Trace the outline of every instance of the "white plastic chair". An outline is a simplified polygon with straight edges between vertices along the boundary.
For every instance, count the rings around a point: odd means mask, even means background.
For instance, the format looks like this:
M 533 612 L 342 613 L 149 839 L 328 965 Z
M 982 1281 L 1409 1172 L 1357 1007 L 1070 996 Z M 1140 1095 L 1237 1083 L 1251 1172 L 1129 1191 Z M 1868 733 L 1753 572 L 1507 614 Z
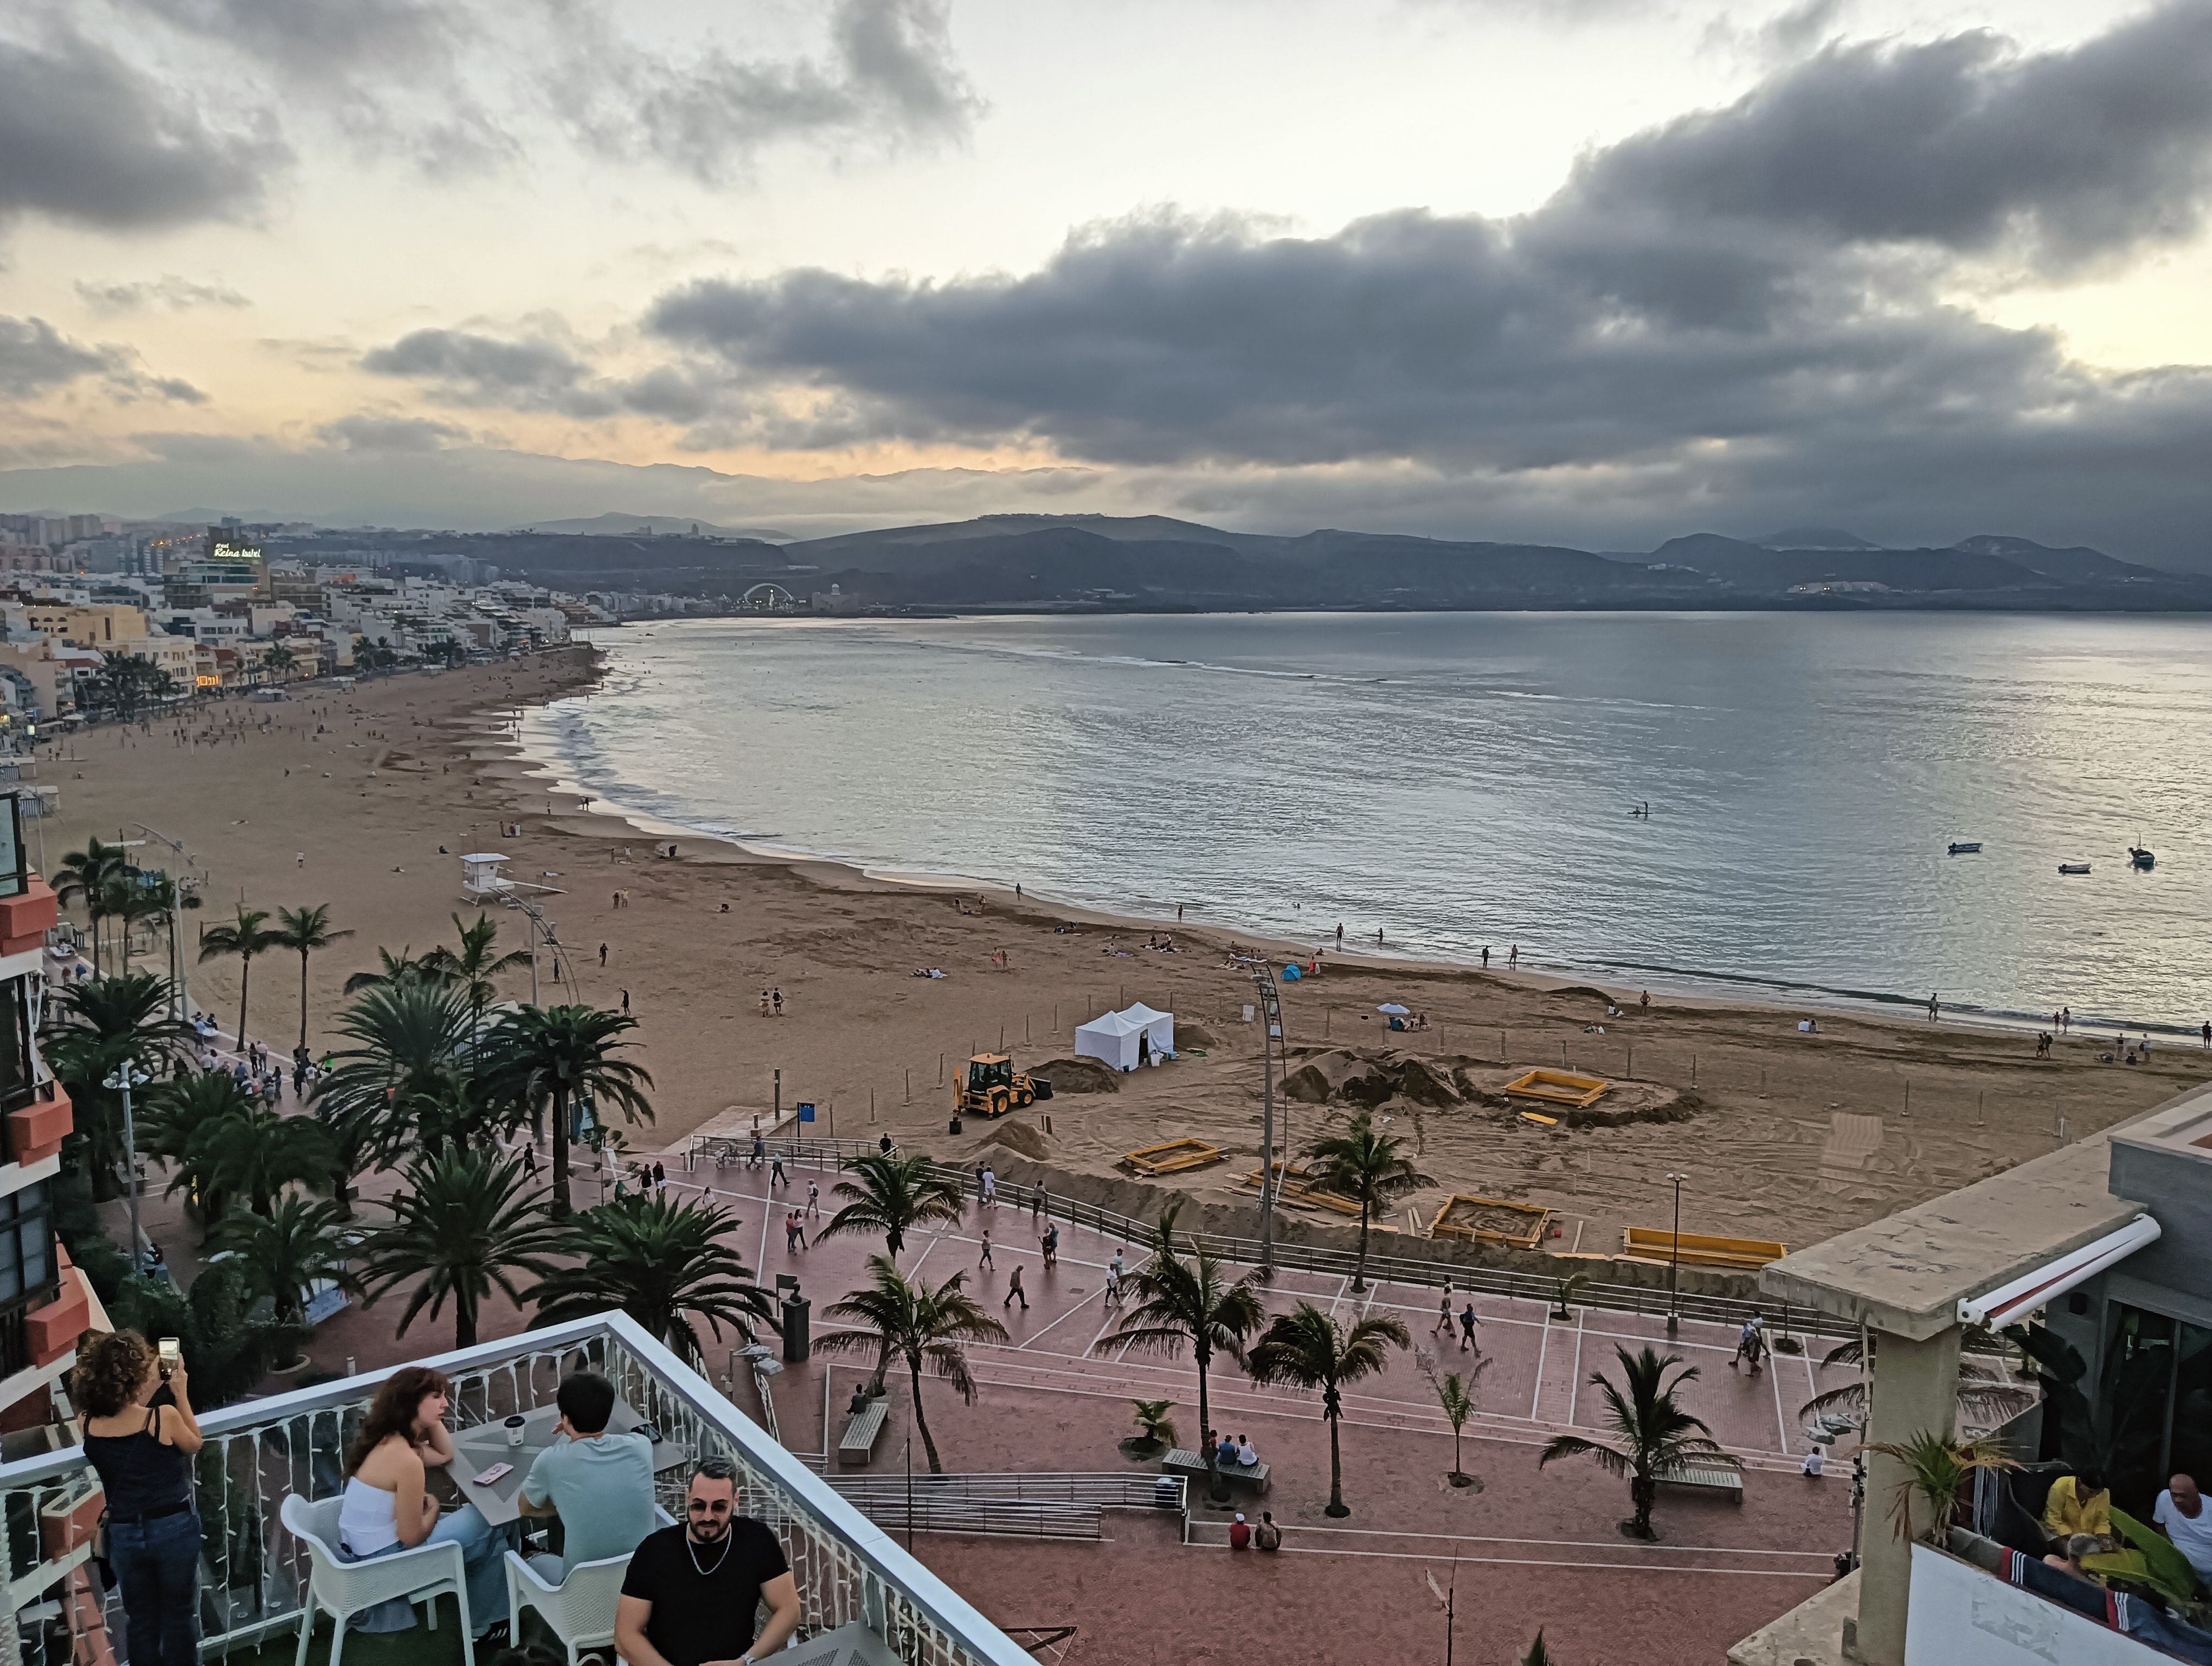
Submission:
M 348 1622 L 355 1616 L 395 1597 L 425 1603 L 428 1626 L 436 1629 L 436 1597 L 450 1592 L 458 1599 L 462 1639 L 472 1636 L 462 1548 L 455 1543 L 427 1543 L 359 1562 L 343 1562 L 336 1554 L 341 1501 L 337 1497 L 313 1503 L 289 1493 L 281 1502 L 280 1518 L 284 1529 L 309 1550 L 311 1578 L 302 1606 L 299 1645 L 294 1666 L 306 1666 L 316 1612 L 331 1613 L 336 1622 L 327 1666 L 338 1666 Z
M 577 1666 L 582 1653 L 612 1649 L 621 1590 L 631 1554 L 582 1563 L 567 1569 L 560 1585 L 550 1584 L 519 1553 L 508 1551 L 504 1560 L 514 1638 L 522 1637 L 520 1614 L 525 1606 L 535 1608 L 567 1651 L 569 1666 Z M 673 1526 L 675 1518 L 656 1504 L 653 1511 L 656 1527 Z

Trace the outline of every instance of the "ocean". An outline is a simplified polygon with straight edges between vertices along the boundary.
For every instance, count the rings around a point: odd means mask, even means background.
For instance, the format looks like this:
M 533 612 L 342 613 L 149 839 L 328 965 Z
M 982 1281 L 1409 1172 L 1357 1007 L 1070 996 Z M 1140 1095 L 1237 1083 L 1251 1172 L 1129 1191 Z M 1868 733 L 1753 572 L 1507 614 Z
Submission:
M 2212 620 L 1887 612 L 1876 614 L 1322 614 L 985 617 L 943 621 L 694 620 L 599 632 L 609 660 L 603 686 L 525 718 L 531 752 L 602 803 L 715 836 L 897 873 L 1020 885 L 1034 897 L 1239 927 L 1372 952 L 1498 964 L 1517 945 L 1522 966 L 1603 981 L 1823 1006 L 1926 1002 L 2026 1022 L 2070 1006 L 2076 1021 L 2191 1031 L 2212 1012 L 2212 846 L 2203 814 L 2212 734 Z M 2150 873 L 2129 866 L 2138 842 L 2157 854 Z

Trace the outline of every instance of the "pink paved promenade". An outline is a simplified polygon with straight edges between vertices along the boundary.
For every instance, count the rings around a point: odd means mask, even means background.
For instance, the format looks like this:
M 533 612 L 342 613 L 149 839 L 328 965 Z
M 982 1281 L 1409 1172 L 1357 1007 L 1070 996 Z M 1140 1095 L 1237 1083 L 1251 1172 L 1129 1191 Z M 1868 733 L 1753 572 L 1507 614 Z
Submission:
M 1715 1666 L 1729 1645 L 1820 1589 L 1850 1535 L 1846 1461 L 1818 1482 L 1799 1474 L 1802 1402 L 1850 1376 L 1782 1354 L 1758 1380 L 1729 1370 L 1733 1332 L 1691 1322 L 1669 1344 L 1662 1319 L 1584 1308 L 1562 1323 L 1535 1302 L 1476 1297 L 1485 1368 L 1462 1456 L 1480 1491 L 1450 1488 L 1452 1436 L 1411 1349 L 1348 1396 L 1342 1436 L 1348 1520 L 1328 1519 L 1328 1438 L 1316 1395 L 1253 1385 L 1232 1360 L 1218 1360 L 1211 1382 L 1216 1426 L 1248 1435 L 1274 1469 L 1267 1507 L 1286 1530 L 1281 1555 L 1227 1551 L 1228 1513 L 1198 1505 L 1188 1546 L 1168 1519 L 1147 1511 L 1109 1511 L 1103 1544 L 921 1534 L 915 1552 L 1003 1626 L 1078 1627 L 1064 1647 L 1068 1666 L 1150 1663 L 1391 1663 L 1443 1660 L 1443 1590 L 1456 1589 L 1455 1661 L 1515 1661 L 1540 1626 L 1565 1666 Z M 1061 1222 L 1059 1266 L 1045 1270 L 1028 1209 L 970 1202 L 958 1225 L 917 1232 L 900 1259 L 904 1271 L 933 1281 L 959 1271 L 1011 1332 L 1009 1343 L 970 1350 L 981 1394 L 972 1408 L 939 1379 L 925 1378 L 925 1408 L 948 1471 L 1153 1471 L 1121 1456 L 1132 1397 L 1170 1397 L 1186 1444 L 1199 1435 L 1192 1362 L 1093 1348 L 1117 1321 L 1104 1305 L 1104 1268 L 1117 1241 Z M 1657 1511 L 1662 1542 L 1639 1545 L 1618 1534 L 1627 1489 L 1586 1462 L 1535 1465 L 1552 1433 L 1595 1428 L 1594 1371 L 1617 1372 L 1613 1346 L 1667 1345 L 1702 1371 L 1683 1398 L 1747 1463 L 1744 1503 L 1665 1488 Z M 715 1195 L 741 1219 L 734 1241 L 766 1287 L 785 1273 L 799 1278 L 821 1336 L 823 1310 L 858 1284 L 881 1238 L 854 1237 L 787 1252 L 782 1220 L 816 1181 L 823 1192 L 808 1237 L 835 1212 L 834 1173 L 800 1168 L 769 1196 L 767 1169 L 672 1173 L 672 1195 Z M 1394 1312 L 1448 1371 L 1468 1365 L 1455 1338 L 1435 1335 L 1437 1291 L 1386 1283 L 1354 1295 L 1346 1280 L 1286 1271 L 1267 1289 L 1271 1311 L 1308 1298 L 1337 1313 Z M 781 1436 L 793 1450 L 819 1457 L 866 1362 L 819 1354 L 771 1379 Z M 311 1350 L 319 1365 L 373 1366 L 449 1347 L 451 1323 L 420 1319 L 404 1341 L 392 1337 L 398 1301 L 326 1322 Z M 869 1472 L 901 1474 L 912 1421 L 905 1383 L 894 1377 L 890 1419 Z M 486 1338 L 520 1330 L 524 1317 L 502 1301 L 483 1314 Z M 732 1338 L 708 1341 L 707 1373 L 719 1384 L 730 1376 Z M 1000 1305 L 1018 1263 L 1031 1306 Z M 733 1397 L 749 1415 L 758 1404 L 742 1371 Z M 983 1225 L 990 1226 L 995 1267 L 977 1267 Z

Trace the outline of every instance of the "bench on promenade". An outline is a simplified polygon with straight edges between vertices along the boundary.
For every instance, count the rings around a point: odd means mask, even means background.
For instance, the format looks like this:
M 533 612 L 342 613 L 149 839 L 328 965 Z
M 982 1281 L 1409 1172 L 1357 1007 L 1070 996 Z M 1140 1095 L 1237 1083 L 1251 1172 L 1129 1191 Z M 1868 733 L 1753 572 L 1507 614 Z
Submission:
M 1175 1448 L 1162 1459 L 1164 1472 L 1204 1478 L 1208 1473 L 1206 1457 L 1202 1452 Z M 1268 1464 L 1263 1462 L 1250 1466 L 1228 1464 L 1220 1466 L 1219 1472 L 1224 1481 L 1234 1485 L 1249 1486 L 1258 1491 L 1266 1491 L 1270 1485 Z
M 863 1465 L 872 1461 L 873 1446 L 881 1437 L 887 1420 L 889 1398 L 881 1398 L 872 1401 L 865 1410 L 851 1414 L 839 1441 L 838 1457 L 841 1465 Z
M 1690 1464 L 1659 1471 L 1655 1478 L 1661 1484 L 1718 1493 L 1727 1495 L 1730 1502 L 1741 1506 L 1743 1497 L 1743 1481 L 1741 1470 L 1730 1466 L 1714 1464 Z

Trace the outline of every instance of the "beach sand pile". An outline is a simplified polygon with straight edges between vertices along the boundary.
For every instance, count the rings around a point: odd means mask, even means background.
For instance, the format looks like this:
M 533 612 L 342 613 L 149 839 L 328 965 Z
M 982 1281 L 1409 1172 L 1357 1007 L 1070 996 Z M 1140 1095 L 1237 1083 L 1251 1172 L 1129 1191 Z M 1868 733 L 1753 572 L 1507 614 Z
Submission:
M 947 1133 L 951 1084 L 970 1053 L 1008 1049 L 1024 1070 L 1069 1057 L 1077 1024 L 1138 1000 L 1177 1015 L 1181 1057 L 1118 1079 L 1117 1091 L 1055 1094 L 989 1148 L 1068 1181 L 1119 1188 L 1127 1150 L 1188 1134 L 1222 1146 L 1227 1160 L 1177 1180 L 1197 1200 L 1225 1205 L 1258 1160 L 1263 1065 L 1250 969 L 1230 951 L 1267 947 L 1228 922 L 1121 921 L 1001 893 L 932 890 L 819 860 L 786 860 L 681 830 L 656 834 L 556 791 L 513 739 L 514 713 L 588 685 L 588 651 L 575 649 L 522 665 L 408 675 L 267 704 L 233 699 L 193 711 L 180 745 L 172 721 L 80 734 L 37 777 L 62 789 L 59 815 L 26 833 L 46 869 L 88 836 L 137 837 L 140 823 L 185 841 L 210 879 L 186 937 L 235 908 L 325 903 L 352 937 L 309 963 L 306 994 L 309 1045 L 334 1046 L 343 980 L 388 950 L 423 952 L 475 912 L 460 891 L 462 852 L 504 852 L 512 877 L 535 885 L 560 946 L 541 952 L 540 996 L 630 1009 L 657 1119 L 629 1136 L 632 1150 L 680 1149 L 695 1129 L 767 1127 L 803 1099 L 819 1106 L 815 1133 L 895 1139 L 972 1167 L 994 1129 L 981 1118 Z M 2212 1076 L 2207 1055 L 2176 1045 L 2138 1067 L 2096 1062 L 2111 1041 L 2075 1037 L 2039 1061 L 2027 1034 L 1824 1013 L 1808 1035 L 1791 1012 L 1593 988 L 1328 950 L 1321 976 L 1282 987 L 1288 1079 L 1277 1081 L 1278 1123 L 1297 1150 L 1364 1108 L 1405 1144 L 1420 1181 L 1392 1204 L 1391 1223 L 1410 1230 L 1453 1192 L 1539 1203 L 1554 1210 L 1555 1250 L 1614 1250 L 1624 1226 L 1667 1224 L 1673 1172 L 1685 1173 L 1684 1229 L 1808 1243 L 2050 1150 Z M 1575 1067 L 1620 1083 L 1579 1125 L 1531 1123 L 1498 1090 L 1528 1067 Z M 298 962 L 264 955 L 252 968 L 252 1033 L 288 1052 L 301 1027 Z M 235 1025 L 240 973 L 228 960 L 190 968 L 193 1001 Z M 1426 1016 L 1426 1029 L 1394 1032 L 1376 1008 L 1393 1001 Z M 502 910 L 502 947 L 524 945 L 522 916 Z M 763 992 L 782 994 L 781 1016 L 761 1013 Z M 1172 952 L 1145 946 L 1171 928 Z

